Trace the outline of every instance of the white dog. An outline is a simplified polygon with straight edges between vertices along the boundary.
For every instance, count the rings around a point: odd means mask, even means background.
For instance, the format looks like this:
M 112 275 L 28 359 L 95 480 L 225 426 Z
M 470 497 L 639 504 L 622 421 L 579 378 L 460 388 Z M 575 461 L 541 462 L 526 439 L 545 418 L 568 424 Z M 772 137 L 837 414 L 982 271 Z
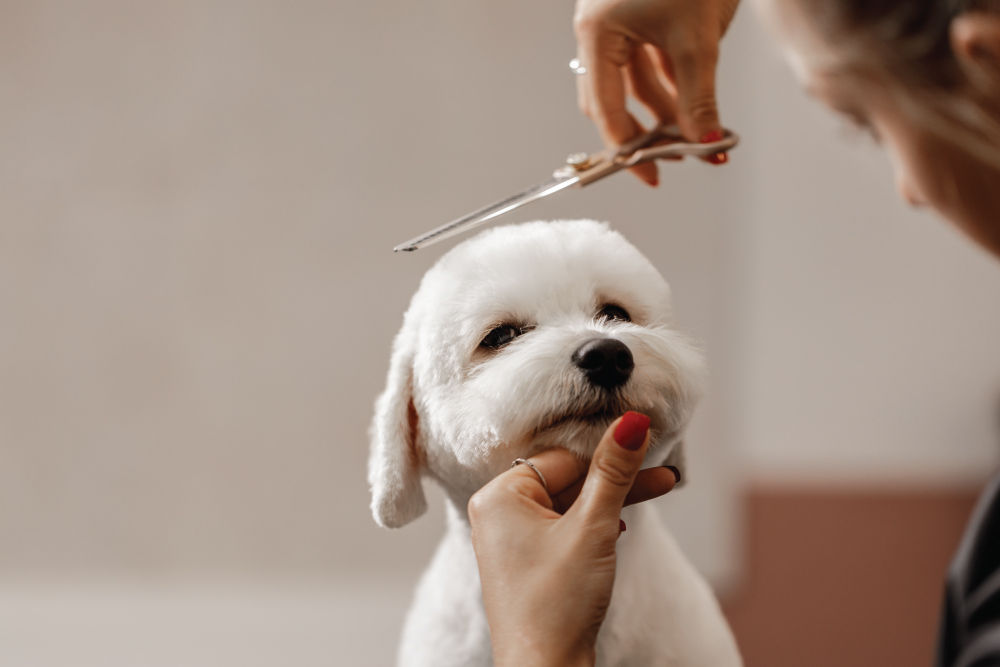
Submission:
M 436 667 L 492 665 L 491 647 L 466 511 L 468 500 L 485 483 L 511 466 L 511 461 L 558 445 L 588 458 L 610 422 L 631 408 L 652 419 L 648 465 L 683 465 L 680 439 L 698 394 L 702 365 L 700 354 L 670 327 L 669 286 L 645 257 L 616 232 L 593 220 L 531 223 L 494 229 L 467 240 L 443 256 L 425 275 L 395 339 L 386 389 L 376 402 L 369 473 L 374 518 L 382 526 L 399 528 L 426 510 L 421 477 L 436 479 L 448 496 L 448 530 L 420 584 L 406 622 L 399 652 L 399 664 Z M 622 511 L 629 530 L 619 540 L 616 579 L 608 614 L 597 638 L 597 664 L 725 667 L 742 664 L 733 637 L 707 584 L 684 557 L 652 507 L 640 504 Z

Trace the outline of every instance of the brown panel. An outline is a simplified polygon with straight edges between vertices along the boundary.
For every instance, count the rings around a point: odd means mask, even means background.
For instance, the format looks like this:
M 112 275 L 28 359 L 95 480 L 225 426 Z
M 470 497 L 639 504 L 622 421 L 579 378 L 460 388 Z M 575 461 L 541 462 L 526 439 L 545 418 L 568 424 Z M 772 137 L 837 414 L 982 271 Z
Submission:
M 944 573 L 977 496 L 979 489 L 883 491 L 828 490 L 812 491 L 761 488 L 748 492 L 745 505 L 745 583 L 724 605 L 748 667 L 881 667 L 930 665 L 933 654 Z

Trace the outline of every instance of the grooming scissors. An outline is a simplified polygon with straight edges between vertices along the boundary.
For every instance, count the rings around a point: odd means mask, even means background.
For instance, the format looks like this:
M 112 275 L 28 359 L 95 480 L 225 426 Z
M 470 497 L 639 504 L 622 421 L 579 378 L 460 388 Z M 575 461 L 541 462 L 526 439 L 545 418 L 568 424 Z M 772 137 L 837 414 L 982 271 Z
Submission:
M 550 180 L 461 217 L 396 246 L 393 252 L 417 250 L 471 229 L 531 202 L 544 198 L 571 187 L 583 187 L 629 167 L 659 159 L 678 159 L 687 156 L 705 157 L 719 153 L 725 153 L 737 145 L 739 138 L 734 132 L 723 130 L 722 140 L 706 143 L 692 143 L 685 140 L 674 125 L 658 127 L 615 149 L 607 149 L 593 154 L 575 153 L 568 157 L 565 164 L 554 171 Z

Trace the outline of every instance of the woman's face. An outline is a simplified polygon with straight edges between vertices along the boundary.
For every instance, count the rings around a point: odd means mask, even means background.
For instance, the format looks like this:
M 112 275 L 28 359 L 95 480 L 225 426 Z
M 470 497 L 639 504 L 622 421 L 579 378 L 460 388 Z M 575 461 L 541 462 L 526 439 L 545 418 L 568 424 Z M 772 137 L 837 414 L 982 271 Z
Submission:
M 785 46 L 788 57 L 807 90 L 815 97 L 868 132 L 887 151 L 895 171 L 897 187 L 902 198 L 912 205 L 931 207 L 993 253 L 1000 257 L 1000 170 L 987 165 L 926 129 L 904 108 L 898 87 L 880 78 L 878 73 L 862 75 L 844 70 L 836 47 L 823 40 L 818 26 L 813 25 L 798 9 L 796 0 L 758 0 L 766 18 Z

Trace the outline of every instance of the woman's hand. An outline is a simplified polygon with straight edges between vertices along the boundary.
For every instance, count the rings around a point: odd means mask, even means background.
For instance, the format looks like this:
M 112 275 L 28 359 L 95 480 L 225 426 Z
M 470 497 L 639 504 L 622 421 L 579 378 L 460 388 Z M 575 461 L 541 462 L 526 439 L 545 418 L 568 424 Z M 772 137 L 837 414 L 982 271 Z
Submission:
M 677 123 L 688 141 L 709 142 L 722 138 L 715 94 L 715 75 L 719 43 L 735 12 L 739 0 L 577 0 L 574 22 L 578 45 L 578 57 L 587 73 L 578 76 L 578 100 L 581 110 L 594 121 L 607 146 L 618 146 L 645 130 L 626 109 L 626 94 L 630 94 L 640 101 L 661 124 Z M 652 186 L 658 183 L 656 164 L 649 162 L 632 168 L 633 173 Z M 727 155 L 719 154 L 707 159 L 714 164 L 724 163 Z
M 624 525 L 619 518 L 623 505 L 656 497 L 672 489 L 677 480 L 677 470 L 664 467 L 639 470 L 648 446 L 649 418 L 631 411 L 608 427 L 589 465 L 565 449 L 548 450 L 530 459 L 547 481 L 548 493 L 531 467 L 521 464 L 498 476 L 473 496 L 468 506 L 472 540 L 479 567 L 485 609 L 490 628 L 496 665 L 593 665 L 596 636 L 609 604 L 615 572 L 616 542 Z

